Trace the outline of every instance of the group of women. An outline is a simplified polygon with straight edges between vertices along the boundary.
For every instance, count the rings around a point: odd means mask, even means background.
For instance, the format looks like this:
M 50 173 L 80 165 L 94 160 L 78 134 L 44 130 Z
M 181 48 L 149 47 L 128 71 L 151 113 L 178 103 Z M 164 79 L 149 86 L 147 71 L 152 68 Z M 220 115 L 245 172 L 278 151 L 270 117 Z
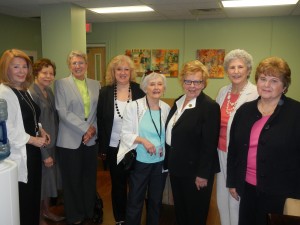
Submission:
M 281 58 L 271 57 L 260 62 L 255 73 L 256 86 L 249 81 L 253 60 L 250 54 L 240 49 L 232 50 L 224 58 L 224 68 L 230 81 L 229 85 L 221 89 L 215 101 L 203 92 L 208 83 L 208 71 L 200 61 L 194 60 L 184 64 L 178 77 L 184 93 L 176 100 L 171 108 L 161 99 L 166 89 L 166 79 L 164 74 L 159 71 L 147 71 L 141 80 L 140 85 L 135 82 L 135 74 L 133 62 L 128 56 L 118 55 L 111 60 L 107 68 L 106 79 L 106 86 L 100 89 L 99 82 L 86 78 L 87 64 L 87 55 L 78 51 L 71 51 L 67 60 L 70 73 L 68 77 L 54 81 L 55 96 L 50 87 L 55 77 L 55 64 L 48 59 L 40 59 L 32 65 L 28 56 L 22 51 L 12 49 L 4 52 L 0 61 L 0 98 L 6 99 L 8 104 L 8 136 L 11 146 L 10 158 L 18 163 L 20 218 L 21 225 L 33 225 L 42 224 L 41 216 L 58 222 L 64 218 L 51 213 L 49 209 L 49 197 L 57 197 L 57 190 L 63 188 L 65 215 L 68 224 L 83 224 L 86 219 L 93 217 L 96 192 L 96 177 L 98 148 L 102 159 L 108 159 L 112 186 L 111 197 L 116 225 L 140 225 L 143 207 L 146 202 L 146 224 L 151 225 L 158 224 L 164 185 L 166 177 L 164 172 L 169 172 L 173 194 L 177 225 L 197 225 L 206 223 L 215 174 L 217 173 L 217 201 L 222 225 L 266 224 L 267 213 L 282 213 L 284 202 L 287 197 L 300 198 L 300 182 L 297 178 L 300 174 L 300 117 L 300 103 L 285 96 L 291 81 L 291 72 L 287 63 Z M 126 170 L 122 161 L 125 155 L 132 150 L 136 150 L 136 160 L 131 171 Z

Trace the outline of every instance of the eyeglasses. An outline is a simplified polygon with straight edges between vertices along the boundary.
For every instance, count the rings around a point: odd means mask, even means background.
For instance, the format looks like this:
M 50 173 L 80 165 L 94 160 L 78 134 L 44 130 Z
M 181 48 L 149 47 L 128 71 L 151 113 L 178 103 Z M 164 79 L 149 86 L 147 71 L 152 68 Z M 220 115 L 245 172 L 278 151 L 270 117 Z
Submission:
M 75 67 L 75 66 L 79 65 L 77 66 L 82 66 L 87 63 L 80 61 L 78 62 L 72 62 L 71 65 Z
M 192 83 L 196 86 L 199 86 L 203 81 L 204 80 L 184 80 L 184 84 L 189 85 L 191 85 Z

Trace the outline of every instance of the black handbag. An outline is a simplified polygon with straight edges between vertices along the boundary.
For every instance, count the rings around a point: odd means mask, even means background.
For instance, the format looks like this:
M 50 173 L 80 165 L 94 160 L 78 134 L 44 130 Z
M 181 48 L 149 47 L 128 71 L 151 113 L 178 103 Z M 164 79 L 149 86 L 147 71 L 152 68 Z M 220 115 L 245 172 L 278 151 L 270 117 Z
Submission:
M 103 220 L 103 201 L 98 193 L 96 193 L 96 198 L 94 210 L 93 221 L 96 224 L 102 224 Z
M 129 171 L 133 169 L 135 164 L 136 158 L 136 156 L 137 154 L 135 149 L 133 149 L 126 153 L 124 157 L 121 162 L 122 162 L 123 165 L 125 170 Z
M 129 171 L 133 169 L 134 169 L 134 167 L 136 160 L 137 153 L 135 149 L 133 149 L 131 150 L 125 154 L 124 158 L 121 161 L 122 165 L 123 163 L 124 170 Z M 135 101 L 137 106 L 137 116 L 139 120 L 139 106 L 137 101 Z

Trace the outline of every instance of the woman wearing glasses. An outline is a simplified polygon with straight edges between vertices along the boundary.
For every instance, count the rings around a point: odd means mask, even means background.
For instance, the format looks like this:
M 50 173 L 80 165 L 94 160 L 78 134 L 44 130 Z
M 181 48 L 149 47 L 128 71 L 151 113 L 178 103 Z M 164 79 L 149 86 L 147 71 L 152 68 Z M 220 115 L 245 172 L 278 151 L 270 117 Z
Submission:
M 253 64 L 252 56 L 244 50 L 236 49 L 231 51 L 225 56 L 224 63 L 224 68 L 231 83 L 220 90 L 216 100 L 219 104 L 221 109 L 221 120 L 218 150 L 221 172 L 217 174 L 217 203 L 220 215 L 221 225 L 238 225 L 239 199 L 234 199 L 230 194 L 228 188 L 226 188 L 227 157 L 228 153 L 229 134 L 233 118 L 238 108 L 246 102 L 252 101 L 258 97 L 256 86 L 249 81 L 248 82 L 252 68 L 252 62 Z
M 168 155 L 165 165 L 169 170 L 171 184 L 173 193 L 176 218 L 178 225 L 205 225 L 207 217 L 215 173 L 219 172 L 219 165 L 217 149 L 220 121 L 220 110 L 218 104 L 201 91 L 207 86 L 208 71 L 205 66 L 198 60 L 188 62 L 184 65 L 180 74 L 180 80 L 185 94 L 177 99 L 169 114 L 167 121 L 166 140 L 166 147 Z
M 125 224 L 127 197 L 128 172 L 124 170 L 124 168 L 121 164 L 117 165 L 117 156 L 120 139 L 120 136 L 123 119 L 123 113 L 127 104 L 134 100 L 144 97 L 145 93 L 140 88 L 138 84 L 134 82 L 135 78 L 134 64 L 130 57 L 123 55 L 118 55 L 112 59 L 108 65 L 106 75 L 106 86 L 101 89 L 99 96 L 99 100 L 97 110 L 97 119 L 99 130 L 98 132 L 101 157 L 108 160 L 111 178 L 111 194 L 114 217 L 117 225 Z
M 152 72 L 143 78 L 140 85 L 141 89 L 146 93 L 145 97 L 129 103 L 124 112 L 123 123 L 121 133 L 121 141 L 117 159 L 118 164 L 122 160 L 126 152 L 136 148 L 137 155 L 134 169 L 131 172 L 129 178 L 129 189 L 126 216 L 126 224 L 131 225 L 140 225 L 141 221 L 142 211 L 145 198 L 147 192 L 147 220 L 146 224 L 151 225 L 158 225 L 159 221 L 159 214 L 161 203 L 163 188 L 163 162 L 165 155 L 165 124 L 170 108 L 167 104 L 160 100 L 166 88 L 166 79 L 164 75 L 156 72 Z
M 72 51 L 68 57 L 68 65 L 71 72 L 71 76 L 55 81 L 55 102 L 60 121 L 57 142 L 58 149 L 60 157 L 60 165 L 62 177 L 64 193 L 64 201 L 67 223 L 76 224 L 83 224 L 84 218 L 92 218 L 94 210 L 96 191 L 97 155 L 96 137 L 97 127 L 97 121 L 96 114 L 100 85 L 98 81 L 92 80 L 85 77 L 87 66 L 87 55 L 79 51 Z

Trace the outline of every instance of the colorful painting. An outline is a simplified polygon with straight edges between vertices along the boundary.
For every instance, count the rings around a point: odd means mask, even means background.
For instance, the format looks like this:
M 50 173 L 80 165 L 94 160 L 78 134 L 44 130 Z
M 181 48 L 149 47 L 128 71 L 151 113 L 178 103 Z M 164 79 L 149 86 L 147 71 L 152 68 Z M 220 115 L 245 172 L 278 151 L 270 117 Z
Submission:
M 177 77 L 178 75 L 178 68 L 179 50 L 177 49 L 168 50 L 164 49 L 154 49 L 152 51 L 151 66 L 152 70 L 159 70 L 163 72 L 167 77 Z
M 179 50 L 177 49 L 170 50 L 162 49 L 156 49 L 152 50 L 146 49 L 130 49 L 132 50 L 127 50 L 126 49 L 125 54 L 131 57 L 134 63 L 136 72 L 138 76 L 143 76 L 145 72 L 145 71 L 154 70 L 158 70 L 162 71 L 163 74 L 168 77 L 177 77 L 178 75 L 178 68 Z
M 133 62 L 134 62 L 135 70 L 137 74 L 137 76 L 143 76 L 146 70 L 151 70 L 151 50 L 147 49 L 133 49 L 131 50 L 127 50 L 126 49 L 125 54 L 132 58 Z
M 196 58 L 204 64 L 207 68 L 209 72 L 209 78 L 224 78 L 224 69 L 223 65 L 225 54 L 225 49 L 200 49 L 202 50 L 197 50 L 196 57 Z

